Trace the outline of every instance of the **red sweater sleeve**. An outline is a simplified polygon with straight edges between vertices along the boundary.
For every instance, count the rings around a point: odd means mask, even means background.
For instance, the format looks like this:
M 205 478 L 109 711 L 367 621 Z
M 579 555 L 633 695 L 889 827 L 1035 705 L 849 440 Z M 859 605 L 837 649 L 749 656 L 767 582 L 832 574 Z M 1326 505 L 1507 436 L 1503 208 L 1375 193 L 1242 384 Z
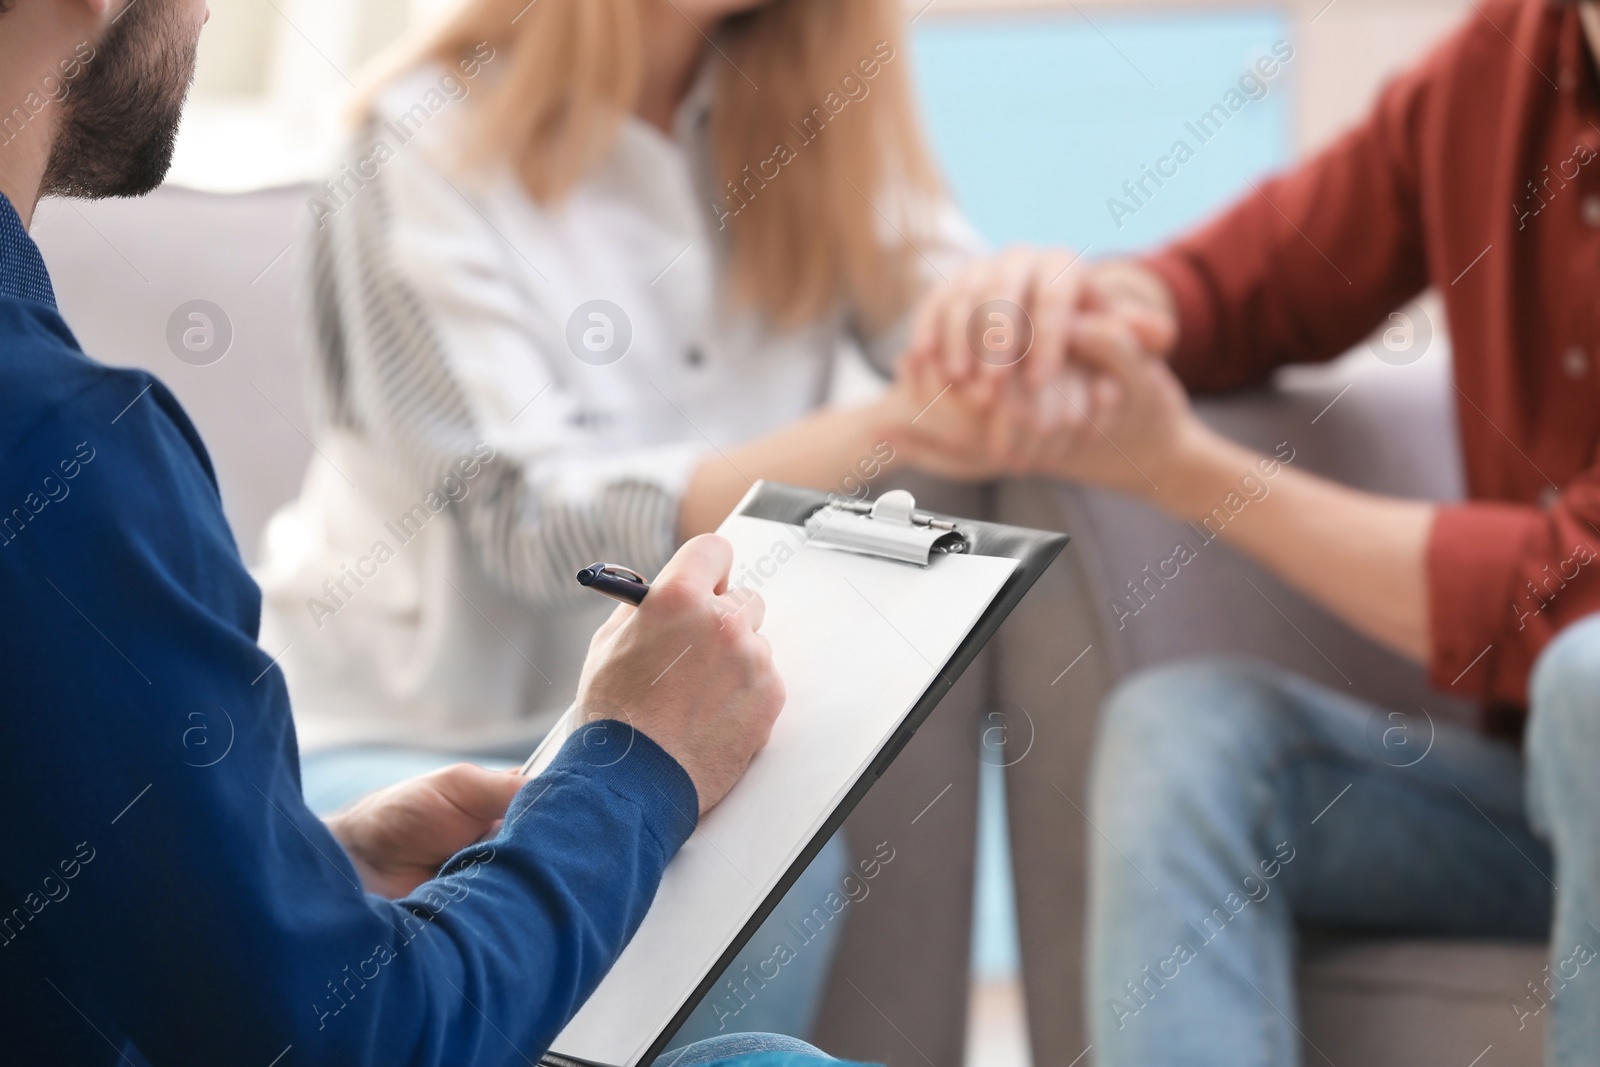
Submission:
M 1431 682 L 1438 688 L 1494 702 L 1526 704 L 1528 679 L 1539 652 L 1559 631 L 1581 617 L 1600 610 L 1600 467 L 1594 466 L 1572 483 L 1550 509 L 1481 502 L 1440 508 L 1432 529 L 1427 556 L 1430 628 L 1434 636 L 1429 665 Z
M 1227 389 L 1255 383 L 1282 364 L 1332 359 L 1369 334 L 1388 313 L 1426 287 L 1427 277 L 1419 203 L 1417 154 L 1439 75 L 1460 45 L 1459 33 L 1420 65 L 1388 85 L 1367 118 L 1313 158 L 1282 175 L 1255 183 L 1239 200 L 1199 228 L 1143 261 L 1166 281 L 1177 301 L 1180 334 L 1171 362 L 1186 385 L 1195 390 Z

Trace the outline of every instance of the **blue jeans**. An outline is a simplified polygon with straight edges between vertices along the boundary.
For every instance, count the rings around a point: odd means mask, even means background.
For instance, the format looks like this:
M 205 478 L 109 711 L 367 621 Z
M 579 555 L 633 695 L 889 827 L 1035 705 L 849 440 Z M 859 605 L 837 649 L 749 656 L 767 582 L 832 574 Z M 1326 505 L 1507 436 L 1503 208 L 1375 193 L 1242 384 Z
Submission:
M 774 978 L 764 983 L 757 996 L 748 1000 L 721 997 L 721 1011 L 716 989 L 700 1004 L 672 1039 L 675 1047 L 720 1035 L 771 1032 L 806 1038 L 814 1025 L 843 922 L 829 923 Z M 372 791 L 465 760 L 496 769 L 520 765 L 518 761 L 397 748 L 355 747 L 312 753 L 302 758 L 302 789 L 308 806 L 319 815 L 328 815 Z M 759 971 L 789 922 L 800 926 L 830 891 L 837 891 L 850 861 L 842 835 L 837 835 L 820 852 L 725 972 L 735 975 L 747 966 Z
M 783 1053 L 819 1059 L 830 1059 L 824 1053 L 800 1040 L 780 1035 L 756 1033 L 740 1033 L 724 1035 L 703 1040 L 663 1054 L 653 1062 L 652 1067 L 697 1067 L 731 1059 L 775 1053 Z
M 1526 1024 L 1542 1014 L 1549 1065 L 1591 1064 L 1600 1040 L 1600 913 L 1600 690 L 1600 615 L 1565 630 L 1544 652 L 1534 670 L 1525 758 L 1510 746 L 1466 730 L 1431 724 L 1422 711 L 1388 713 L 1273 667 L 1235 659 L 1190 661 L 1150 670 L 1128 679 L 1107 701 L 1092 771 L 1088 1007 L 1092 1038 L 1100 1066 L 1291 1065 L 1300 1062 L 1293 970 L 1296 930 L 1306 926 L 1417 936 L 1553 939 L 1548 984 L 1509 1008 Z

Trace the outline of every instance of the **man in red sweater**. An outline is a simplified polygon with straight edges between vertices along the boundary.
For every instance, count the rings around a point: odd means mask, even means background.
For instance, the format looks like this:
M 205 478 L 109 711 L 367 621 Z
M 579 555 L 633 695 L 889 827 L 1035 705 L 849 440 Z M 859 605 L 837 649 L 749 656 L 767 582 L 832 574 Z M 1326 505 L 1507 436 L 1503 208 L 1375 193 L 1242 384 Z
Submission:
M 1438 689 L 1528 713 L 1525 751 L 1469 731 L 1441 731 L 1428 758 L 1402 769 L 1377 759 L 1364 737 L 1376 710 L 1268 665 L 1216 660 L 1171 665 L 1128 679 L 1107 704 L 1095 763 L 1089 978 L 1095 1053 L 1100 1064 L 1294 1064 L 1300 1059 L 1293 992 L 1293 932 L 1299 923 L 1425 935 L 1553 938 L 1551 966 L 1517 1014 L 1524 1025 L 1543 1015 L 1551 1064 L 1593 1063 L 1600 1037 L 1600 776 L 1589 768 L 1600 756 L 1600 341 L 1600 78 L 1600 14 L 1593 3 L 1501 0 L 1477 4 L 1454 35 L 1386 88 L 1369 116 L 1325 151 L 1250 193 L 1195 232 L 1148 258 L 1062 273 L 1070 254 L 1017 251 L 974 267 L 925 305 L 907 366 L 934 390 L 958 385 L 903 444 L 960 470 L 976 458 L 956 451 L 952 421 L 986 420 L 996 462 L 1123 490 L 1199 522 L 1250 473 L 1275 474 L 1273 494 L 1227 525 L 1225 537 L 1361 631 L 1425 664 Z M 1184 393 L 1258 383 L 1279 365 L 1332 359 L 1368 335 L 1393 311 L 1431 285 L 1448 307 L 1469 501 L 1451 505 L 1378 497 L 1287 468 L 1216 436 L 1194 417 Z M 983 366 L 965 341 L 972 309 L 994 298 L 1012 299 L 1033 317 L 1034 349 L 1013 371 Z M 1317 819 L 1337 799 L 1338 818 Z

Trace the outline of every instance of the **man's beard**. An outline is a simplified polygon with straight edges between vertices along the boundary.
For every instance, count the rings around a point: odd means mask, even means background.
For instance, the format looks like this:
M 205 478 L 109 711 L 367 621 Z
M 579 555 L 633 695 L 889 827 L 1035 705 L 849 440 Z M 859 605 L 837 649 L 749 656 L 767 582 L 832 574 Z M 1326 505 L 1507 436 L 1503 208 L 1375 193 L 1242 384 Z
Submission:
M 42 182 L 41 194 L 88 199 L 141 196 L 160 186 L 170 166 L 184 103 L 194 72 L 198 30 L 181 24 L 172 5 L 163 0 L 133 0 L 107 32 L 62 104 L 63 115 Z

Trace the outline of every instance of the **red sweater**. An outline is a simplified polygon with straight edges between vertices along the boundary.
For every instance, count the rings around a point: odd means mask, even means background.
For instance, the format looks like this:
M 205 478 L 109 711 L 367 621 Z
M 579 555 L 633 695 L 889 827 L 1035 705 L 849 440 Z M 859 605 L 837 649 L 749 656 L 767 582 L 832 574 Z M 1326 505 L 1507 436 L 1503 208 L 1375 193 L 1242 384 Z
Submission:
M 1576 9 L 1543 0 L 1497 0 L 1479 5 L 1458 30 L 1419 65 L 1387 86 L 1368 118 L 1310 161 L 1257 187 L 1221 215 L 1146 261 L 1167 280 L 1177 299 L 1181 331 L 1173 365 L 1191 389 L 1223 389 L 1257 382 L 1279 365 L 1331 359 L 1370 334 L 1392 311 L 1430 285 L 1442 293 L 1448 313 L 1469 503 L 1440 507 L 1427 550 L 1431 680 L 1438 688 L 1491 701 L 1523 704 L 1534 658 L 1559 629 L 1600 608 L 1600 366 L 1600 300 L 1600 89 Z

